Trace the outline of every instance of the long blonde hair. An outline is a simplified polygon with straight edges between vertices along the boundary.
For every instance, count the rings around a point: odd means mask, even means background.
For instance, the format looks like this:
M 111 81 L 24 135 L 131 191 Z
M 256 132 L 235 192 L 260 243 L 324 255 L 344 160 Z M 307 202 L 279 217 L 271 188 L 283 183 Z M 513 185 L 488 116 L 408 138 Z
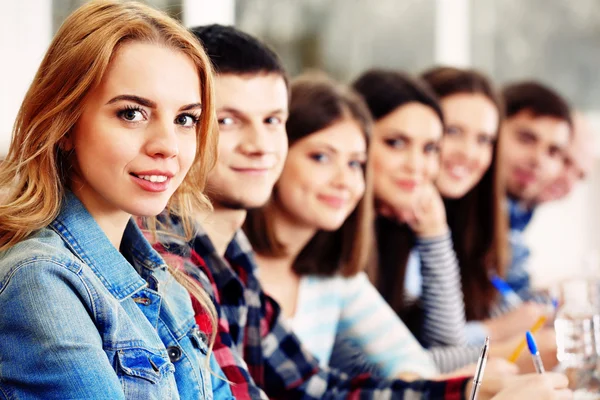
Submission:
M 12 141 L 6 158 L 0 166 L 0 187 L 6 190 L 0 205 L 0 250 L 6 250 L 52 222 L 59 213 L 69 181 L 70 157 L 60 149 L 59 143 L 70 132 L 81 115 L 83 102 L 87 94 L 99 85 L 118 47 L 124 43 L 133 41 L 157 44 L 183 52 L 196 64 L 200 80 L 201 101 L 203 109 L 197 129 L 196 158 L 189 172 L 168 203 L 167 211 L 182 216 L 183 222 L 195 210 L 210 207 L 210 203 L 203 193 L 208 173 L 213 167 L 216 161 L 218 135 L 215 114 L 211 63 L 200 44 L 190 32 L 166 14 L 140 3 L 111 0 L 102 0 L 86 3 L 67 18 L 55 36 L 38 70 L 19 110 L 13 130 Z M 205 292 L 177 268 L 169 266 L 173 275 L 205 308 L 212 319 L 213 339 L 216 328 L 214 307 Z M 185 226 L 188 239 L 193 235 L 191 224 Z M 156 228 L 156 223 L 150 222 L 151 231 Z

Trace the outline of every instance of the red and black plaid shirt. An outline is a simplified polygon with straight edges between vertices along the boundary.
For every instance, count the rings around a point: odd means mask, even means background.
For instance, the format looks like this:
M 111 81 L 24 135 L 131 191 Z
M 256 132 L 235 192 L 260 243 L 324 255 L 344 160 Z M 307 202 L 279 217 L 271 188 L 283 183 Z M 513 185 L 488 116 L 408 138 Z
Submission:
M 218 332 L 214 349 L 215 356 L 227 378 L 231 381 L 234 396 L 239 399 L 264 398 L 260 388 L 272 399 L 375 399 L 379 398 L 398 399 L 412 398 L 448 400 L 459 400 L 464 398 L 464 391 L 468 378 L 461 378 L 442 382 L 422 381 L 411 382 L 382 380 L 367 375 L 351 378 L 337 372 L 321 368 L 317 360 L 301 346 L 300 342 L 284 321 L 277 303 L 262 291 L 256 273 L 256 266 L 250 244 L 242 231 L 238 232 L 226 250 L 225 257 L 219 255 L 205 233 L 198 226 L 198 233 L 190 243 L 184 243 L 171 236 L 161 236 L 162 245 L 157 247 L 159 251 L 180 257 L 187 274 L 201 284 L 210 295 L 216 307 L 218 318 Z M 198 324 L 206 326 L 206 319 L 203 309 L 196 307 Z M 183 236 L 177 220 L 173 218 L 171 230 Z

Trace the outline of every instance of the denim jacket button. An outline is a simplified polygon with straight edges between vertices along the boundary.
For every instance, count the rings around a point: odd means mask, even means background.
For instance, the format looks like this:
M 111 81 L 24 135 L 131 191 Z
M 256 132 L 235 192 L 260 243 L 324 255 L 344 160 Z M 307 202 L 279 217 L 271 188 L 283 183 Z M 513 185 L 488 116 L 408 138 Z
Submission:
M 197 339 L 203 342 L 207 342 L 206 335 L 197 327 L 192 330 L 192 335 Z
M 176 362 L 180 360 L 182 355 L 182 353 L 181 349 L 177 346 L 171 346 L 167 348 L 168 355 L 171 362 Z

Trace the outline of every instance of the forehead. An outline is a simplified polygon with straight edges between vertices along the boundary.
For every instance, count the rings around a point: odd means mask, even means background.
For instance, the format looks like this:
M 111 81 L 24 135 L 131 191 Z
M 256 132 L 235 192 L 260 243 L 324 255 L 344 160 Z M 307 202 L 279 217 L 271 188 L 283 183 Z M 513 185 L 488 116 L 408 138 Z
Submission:
M 321 146 L 326 146 L 331 147 L 340 152 L 348 152 L 352 153 L 359 152 L 366 152 L 367 147 L 365 134 L 358 123 L 352 119 L 346 118 L 318 131 L 314 132 L 299 140 L 291 146 L 290 151 L 296 148 L 300 149 Z
M 417 102 L 412 102 L 401 106 L 376 122 L 375 127 L 375 132 L 380 131 L 384 134 L 396 132 L 404 135 L 414 140 L 436 140 L 441 139 L 443 131 L 441 122 L 438 116 L 432 108 Z
M 442 98 L 441 103 L 446 118 L 450 119 L 456 116 L 467 117 L 471 119 L 477 119 L 493 117 L 496 121 L 498 118 L 498 111 L 494 103 L 488 98 L 482 94 L 476 93 L 458 93 Z
M 132 94 L 150 99 L 158 103 L 164 103 L 173 102 L 179 105 L 199 102 L 200 96 L 200 82 L 198 70 L 192 59 L 182 52 L 154 44 L 135 42 L 129 42 L 120 46 L 116 51 L 98 89 L 105 96 L 113 96 L 117 94 Z
M 592 170 L 595 160 L 595 148 L 593 142 L 589 143 L 581 142 L 583 141 L 574 140 L 568 148 L 568 156 L 573 165 L 577 168 L 583 173 L 587 174 Z
M 217 109 L 221 109 L 230 108 L 246 114 L 264 114 L 279 110 L 287 111 L 288 107 L 288 90 L 284 79 L 281 75 L 273 73 L 262 73 L 245 75 L 225 74 L 218 75 L 215 80 L 216 84 L 216 99 Z
M 554 117 L 546 116 L 537 117 L 526 111 L 522 111 L 507 120 L 507 125 L 511 125 L 515 128 L 520 129 L 526 129 L 537 136 L 538 140 L 549 142 L 565 146 L 570 142 L 571 129 L 570 125 L 565 121 Z

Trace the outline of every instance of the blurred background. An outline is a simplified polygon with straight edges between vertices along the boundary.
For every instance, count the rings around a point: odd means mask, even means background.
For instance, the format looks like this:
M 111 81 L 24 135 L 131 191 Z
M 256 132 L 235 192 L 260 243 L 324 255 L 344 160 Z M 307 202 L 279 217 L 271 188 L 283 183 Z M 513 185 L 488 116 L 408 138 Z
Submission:
M 318 68 L 343 81 L 349 81 L 367 68 L 377 66 L 399 69 L 414 73 L 437 64 L 477 67 L 487 73 L 500 85 L 515 80 L 535 78 L 552 86 L 589 117 L 595 130 L 597 160 L 600 153 L 600 82 L 596 77 L 600 59 L 600 0 L 243 0 L 147 0 L 146 2 L 167 12 L 189 26 L 211 23 L 233 24 L 267 42 L 278 52 L 292 76 L 310 68 Z M 600 203 L 600 164 L 598 160 L 591 177 L 579 186 L 567 199 L 540 207 L 526 233 L 532 252 L 531 267 L 536 286 L 545 286 L 576 274 L 600 271 L 600 213 L 596 205 Z M 21 0 L 0 2 L 0 156 L 7 152 L 14 117 L 52 36 L 67 15 L 86 1 L 82 0 Z

